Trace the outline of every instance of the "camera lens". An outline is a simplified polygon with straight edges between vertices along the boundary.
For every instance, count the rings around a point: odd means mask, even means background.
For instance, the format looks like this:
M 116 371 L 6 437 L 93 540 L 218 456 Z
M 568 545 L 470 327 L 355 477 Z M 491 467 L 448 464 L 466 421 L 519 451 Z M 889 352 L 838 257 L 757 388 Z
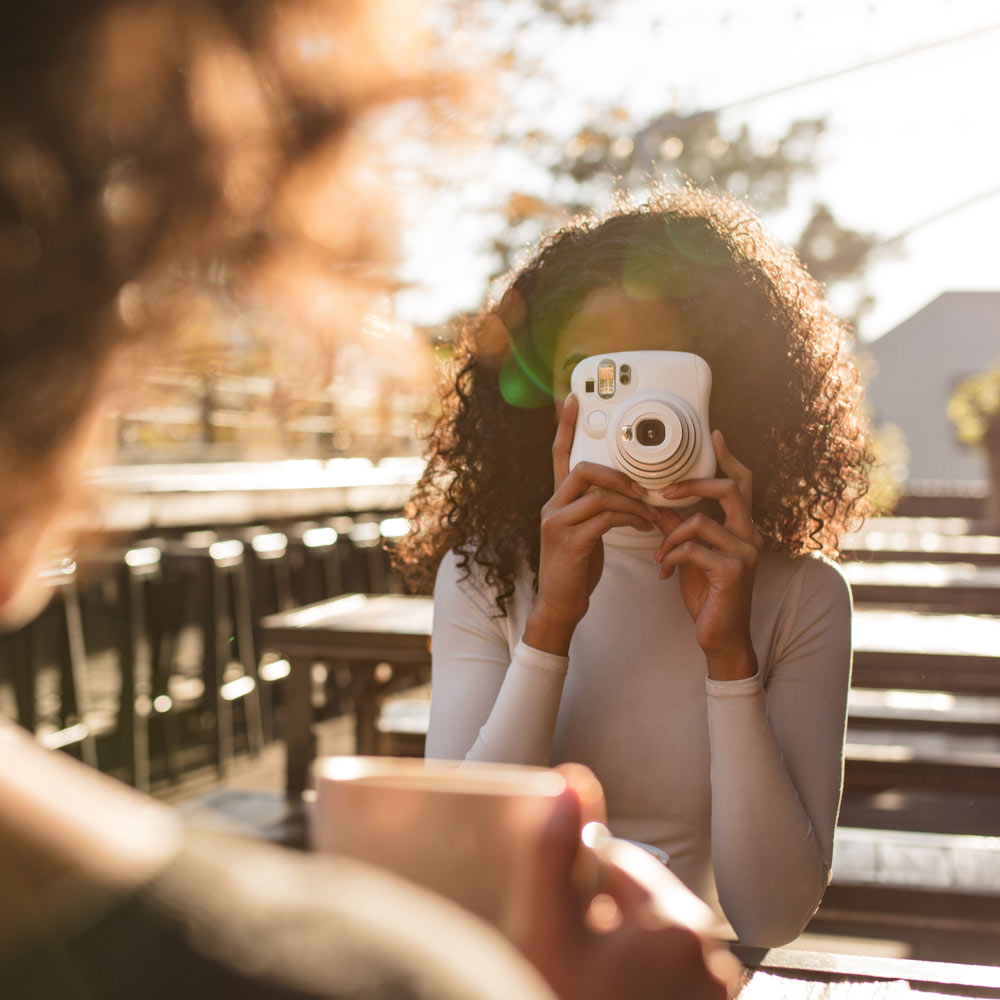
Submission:
M 636 426 L 634 435 L 636 442 L 643 446 L 652 447 L 663 443 L 666 436 L 666 430 L 662 420 L 646 418 L 640 421 Z

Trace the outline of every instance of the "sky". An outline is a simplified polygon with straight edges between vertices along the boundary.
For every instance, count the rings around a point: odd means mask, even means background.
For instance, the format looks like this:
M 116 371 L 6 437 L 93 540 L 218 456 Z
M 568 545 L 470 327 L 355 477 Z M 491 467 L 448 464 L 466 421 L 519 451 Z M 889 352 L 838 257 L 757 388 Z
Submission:
M 413 285 L 396 303 L 406 319 L 430 325 L 483 301 L 495 262 L 488 250 L 489 237 L 501 226 L 498 208 L 515 189 L 544 196 L 553 192 L 543 148 L 501 148 L 491 138 L 497 128 L 540 129 L 568 141 L 583 124 L 611 106 L 625 107 L 638 126 L 669 109 L 685 114 L 721 108 L 722 131 L 746 124 L 759 139 L 781 136 L 793 120 L 825 116 L 828 129 L 819 146 L 815 174 L 795 181 L 790 207 L 765 221 L 781 238 L 794 239 L 816 201 L 828 204 L 840 224 L 889 239 L 916 226 L 896 249 L 870 268 L 869 283 L 877 302 L 858 330 L 861 341 L 879 337 L 946 290 L 1000 290 L 1000 256 L 996 248 L 1000 214 L 1000 189 L 1000 142 L 996 98 L 1000 91 L 1000 4 L 992 0 L 706 0 L 679 4 L 670 0 L 607 0 L 593 4 L 601 13 L 592 25 L 567 28 L 540 14 L 528 0 L 483 0 L 484 19 L 449 41 L 480 58 L 512 46 L 521 60 L 537 60 L 543 74 L 497 95 L 494 110 L 483 117 L 480 142 L 467 144 L 439 168 L 449 183 L 433 196 L 414 197 L 408 206 L 403 277 Z M 851 72 L 843 71 L 878 59 L 884 62 Z M 793 86 L 830 73 L 830 79 Z

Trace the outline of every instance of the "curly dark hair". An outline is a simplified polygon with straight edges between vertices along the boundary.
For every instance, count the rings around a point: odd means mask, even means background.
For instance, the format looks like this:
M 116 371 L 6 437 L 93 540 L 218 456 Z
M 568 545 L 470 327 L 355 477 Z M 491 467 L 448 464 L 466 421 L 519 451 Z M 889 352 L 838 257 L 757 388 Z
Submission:
M 752 211 L 740 201 L 691 187 L 659 192 L 641 207 L 620 208 L 600 219 L 574 221 L 548 238 L 512 280 L 501 301 L 462 329 L 440 416 L 429 436 L 428 464 L 407 505 L 412 530 L 394 549 L 394 562 L 412 589 L 428 592 L 443 554 L 454 547 L 467 574 L 474 562 L 495 594 L 499 614 L 506 614 L 515 579 L 525 559 L 538 580 L 541 508 L 553 492 L 551 449 L 556 424 L 551 396 L 553 341 L 590 292 L 609 285 L 667 300 L 678 310 L 687 349 L 705 358 L 713 372 L 711 423 L 722 431 L 729 447 L 754 473 L 753 517 L 768 547 L 796 556 L 812 550 L 835 556 L 840 536 L 867 514 L 867 472 L 873 457 L 859 405 L 861 392 L 848 329 L 828 308 L 821 289 L 792 252 L 769 235 Z

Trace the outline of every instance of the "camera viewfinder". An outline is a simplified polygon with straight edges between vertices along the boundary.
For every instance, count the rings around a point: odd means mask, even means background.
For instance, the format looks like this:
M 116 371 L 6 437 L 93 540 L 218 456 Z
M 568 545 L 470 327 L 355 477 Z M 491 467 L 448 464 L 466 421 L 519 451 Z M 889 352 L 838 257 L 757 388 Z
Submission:
M 598 367 L 598 393 L 599 397 L 605 399 L 610 398 L 614 395 L 616 386 L 616 367 L 615 362 L 609 359 L 606 359 L 601 361 Z

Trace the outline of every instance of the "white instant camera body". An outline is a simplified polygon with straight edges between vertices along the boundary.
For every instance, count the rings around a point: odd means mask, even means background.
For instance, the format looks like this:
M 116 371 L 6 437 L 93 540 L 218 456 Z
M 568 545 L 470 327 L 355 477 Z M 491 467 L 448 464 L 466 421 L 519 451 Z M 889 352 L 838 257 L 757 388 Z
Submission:
M 709 422 L 709 402 L 712 378 L 710 368 L 702 358 L 692 353 L 653 350 L 621 352 L 589 357 L 578 363 L 571 374 L 571 390 L 580 403 L 570 458 L 570 469 L 583 460 L 618 469 L 647 490 L 645 500 L 649 505 L 678 507 L 697 502 L 697 497 L 667 500 L 658 491 L 679 480 L 714 477 L 716 464 Z

